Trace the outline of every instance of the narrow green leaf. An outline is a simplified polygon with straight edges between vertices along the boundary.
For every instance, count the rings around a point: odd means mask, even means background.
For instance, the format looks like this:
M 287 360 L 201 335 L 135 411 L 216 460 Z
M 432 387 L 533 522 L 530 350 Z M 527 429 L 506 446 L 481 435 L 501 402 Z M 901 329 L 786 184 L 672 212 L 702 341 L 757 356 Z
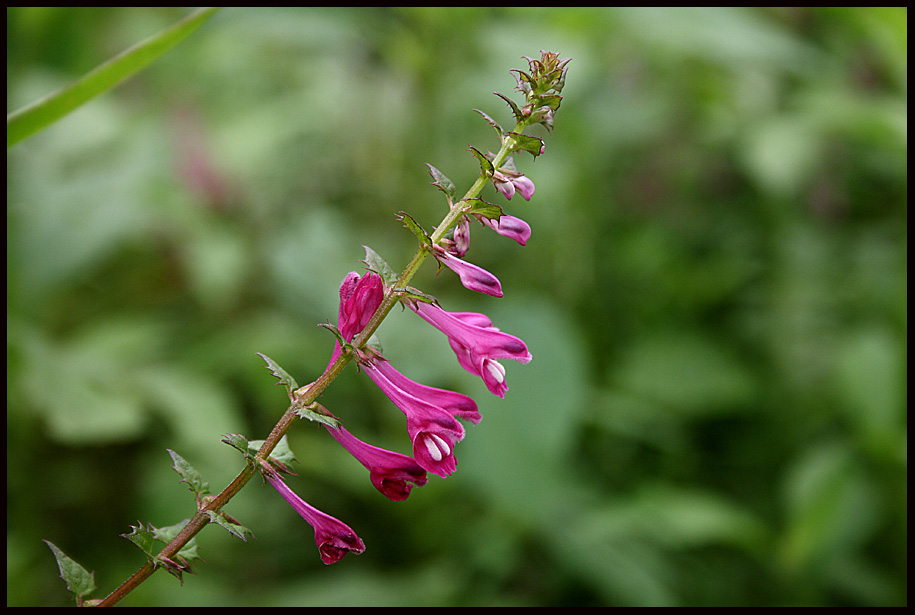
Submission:
M 499 97 L 507 103 L 510 107 L 517 122 L 521 122 L 524 120 L 524 116 L 521 110 L 512 100 L 505 96 L 497 92 L 494 92 L 495 95 Z
M 49 541 L 45 540 L 44 541 L 52 551 L 59 567 L 61 578 L 66 582 L 68 590 L 78 598 L 81 598 L 88 595 L 97 588 L 94 581 L 94 573 L 89 572 L 79 564 L 65 554 L 55 545 Z
M 200 498 L 210 493 L 208 484 L 196 470 L 189 463 L 173 450 L 167 448 L 167 450 L 173 461 L 173 468 L 182 478 L 182 482 L 186 482 L 191 490 Z
M 248 536 L 253 536 L 253 532 L 244 526 L 230 522 L 220 514 L 212 511 L 207 511 L 207 514 L 211 522 L 215 523 L 237 537 L 246 542 Z
M 471 146 L 469 149 L 474 155 L 479 160 L 481 168 L 481 172 L 488 177 L 493 175 L 494 169 L 491 161 L 481 152 L 475 148 Z
M 493 119 L 488 115 L 482 111 L 477 109 L 472 109 L 480 114 L 487 123 L 494 127 L 499 135 L 500 139 L 502 138 L 504 132 L 501 126 Z
M 143 69 L 186 38 L 215 13 L 220 7 L 205 7 L 121 53 L 95 68 L 72 84 L 8 115 L 7 120 L 7 144 L 8 148 L 65 116 L 84 103 L 112 88 L 120 82 Z
M 366 254 L 364 262 L 369 270 L 379 274 L 382 278 L 386 285 L 393 285 L 396 281 L 398 277 L 397 273 L 390 267 L 384 259 L 373 250 L 367 246 L 363 246 Z
M 425 245 L 430 247 L 432 244 L 432 240 L 423 228 L 410 216 L 404 212 L 399 212 L 400 219 L 404 222 L 404 226 L 413 232 L 416 236 L 421 246 Z
M 456 197 L 456 188 L 452 181 L 431 164 L 426 163 L 430 174 L 434 180 L 431 184 L 435 186 L 449 197 L 449 203 L 453 202 Z
M 292 396 L 292 391 L 298 388 L 298 386 L 294 378 L 290 375 L 274 361 L 269 357 L 261 353 L 256 353 L 267 363 L 267 367 L 279 380 L 278 384 L 282 384 L 286 388 L 289 395 Z

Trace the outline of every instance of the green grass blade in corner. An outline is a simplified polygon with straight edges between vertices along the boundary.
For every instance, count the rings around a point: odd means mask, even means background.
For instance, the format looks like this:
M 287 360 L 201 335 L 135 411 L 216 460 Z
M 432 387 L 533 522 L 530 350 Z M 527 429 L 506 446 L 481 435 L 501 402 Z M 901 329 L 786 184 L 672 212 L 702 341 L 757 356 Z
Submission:
M 7 115 L 7 148 L 36 133 L 68 114 L 86 102 L 112 88 L 123 80 L 140 71 L 183 40 L 213 15 L 221 7 L 205 7 L 196 11 L 180 21 L 121 53 L 95 68 L 72 84 Z

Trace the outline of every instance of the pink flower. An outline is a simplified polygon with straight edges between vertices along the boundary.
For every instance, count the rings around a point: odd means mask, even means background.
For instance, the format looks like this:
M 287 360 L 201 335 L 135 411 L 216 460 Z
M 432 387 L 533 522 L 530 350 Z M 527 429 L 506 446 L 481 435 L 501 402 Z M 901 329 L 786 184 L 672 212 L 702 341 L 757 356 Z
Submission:
M 529 201 L 535 190 L 535 185 L 531 180 L 522 174 L 502 168 L 494 172 L 492 178 L 493 183 L 496 189 L 500 191 L 509 201 L 517 190 L 525 200 Z
M 301 516 L 315 529 L 315 540 L 323 562 L 328 565 L 337 562 L 348 552 L 360 555 L 365 549 L 363 541 L 357 536 L 353 530 L 340 521 L 312 507 L 293 492 L 278 476 L 265 474 L 269 482 L 292 507 Z
M 482 418 L 478 410 L 477 404 L 469 397 L 460 393 L 424 385 L 411 380 L 399 372 L 388 362 L 384 360 L 375 361 L 374 367 L 392 384 L 401 390 L 414 397 L 425 401 L 447 412 L 457 418 L 468 420 L 474 424 L 478 424 Z
M 435 252 L 436 258 L 443 264 L 459 275 L 461 281 L 465 288 L 497 297 L 502 297 L 503 293 L 500 282 L 494 275 L 478 266 L 462 260 L 439 248 Z
M 513 239 L 523 246 L 525 246 L 531 235 L 531 228 L 524 220 L 511 216 L 502 214 L 498 219 L 491 219 L 484 216 L 479 217 L 481 222 L 501 235 Z
M 453 241 L 450 252 L 458 257 L 463 257 L 469 249 L 470 235 L 470 222 L 466 216 L 462 216 L 461 220 L 457 224 L 453 233 Z
M 324 425 L 333 437 L 364 466 L 370 471 L 370 480 L 377 490 L 394 502 L 406 500 L 413 486 L 424 486 L 427 482 L 426 471 L 411 458 L 405 455 L 373 446 L 358 439 L 341 426 L 337 429 Z
M 493 326 L 489 318 L 482 314 L 467 312 L 462 313 L 446 311 L 436 305 L 418 301 L 411 301 L 410 306 L 418 315 L 447 335 L 460 364 L 469 372 L 481 377 L 489 390 L 501 398 L 508 389 L 505 383 L 505 369 L 497 359 L 511 359 L 527 364 L 532 357 L 523 341 L 519 338 L 500 331 Z
M 375 311 L 382 301 L 384 294 L 384 286 L 381 276 L 373 272 L 368 272 L 361 277 L 355 272 L 351 272 L 344 278 L 340 288 L 340 302 L 338 322 L 337 326 L 345 341 L 349 342 L 367 325 Z M 328 366 L 338 358 L 341 352 L 340 344 L 338 340 Z
M 464 437 L 464 428 L 451 413 L 420 398 L 401 388 L 389 378 L 392 368 L 383 366 L 386 361 L 379 356 L 363 363 L 363 369 L 388 397 L 407 416 L 407 430 L 411 440 L 415 459 L 418 464 L 428 471 L 443 477 L 447 477 L 456 470 L 457 461 L 453 454 L 454 445 Z M 420 392 L 420 389 L 409 388 L 414 392 Z

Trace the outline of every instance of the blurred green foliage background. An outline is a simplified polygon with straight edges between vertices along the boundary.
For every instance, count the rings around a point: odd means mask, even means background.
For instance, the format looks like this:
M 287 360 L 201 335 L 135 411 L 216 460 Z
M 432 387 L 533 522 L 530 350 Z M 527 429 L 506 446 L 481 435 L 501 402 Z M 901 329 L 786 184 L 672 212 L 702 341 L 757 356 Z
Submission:
M 407 502 L 391 503 L 371 487 L 366 472 L 315 423 L 295 425 L 289 441 L 300 462 L 290 484 L 308 502 L 355 528 L 368 549 L 329 568 L 320 563 L 310 528 L 270 489 L 253 480 L 226 509 L 257 535 L 246 544 L 214 526 L 197 537 L 203 559 L 183 584 L 159 572 L 126 599 L 126 605 L 871 605 L 907 604 L 907 9 L 326 9 L 226 9 L 148 69 L 8 152 L 7 605 L 64 605 L 70 601 L 44 538 L 96 573 L 101 598 L 142 565 L 142 554 L 120 536 L 139 520 L 166 527 L 192 515 L 193 497 L 170 468 L 169 447 L 192 463 L 218 492 L 236 475 L 243 461 L 219 437 L 231 431 L 262 439 L 285 408 L 284 395 L 255 352 L 268 354 L 304 384 L 318 376 L 330 354 L 333 338 L 315 324 L 336 319 L 338 283 L 371 246 L 397 268 L 407 263 L 416 241 L 394 218 L 403 209 L 429 228 L 444 216 L 445 201 L 429 183 L 426 161 L 445 172 L 463 193 L 480 169 L 466 147 L 496 150 L 496 136 L 473 107 L 509 125 L 509 109 L 491 93 L 513 94 L 512 69 L 545 48 L 573 58 L 561 109 L 542 158 L 515 157 L 538 187 L 530 204 L 515 198 L 505 210 L 530 222 L 534 236 L 525 248 L 476 226 L 467 258 L 497 274 L 506 292 L 502 300 L 476 295 L 428 264 L 413 281 L 453 311 L 480 311 L 528 343 L 535 360 L 526 367 L 507 362 L 509 392 L 503 402 L 458 366 L 443 336 L 410 313 L 394 312 L 379 331 L 386 355 L 400 371 L 420 382 L 472 394 L 485 417 L 458 447 L 458 473 L 415 490 Z M 186 8 L 8 8 L 8 112 L 65 85 L 118 52 L 186 15 Z M 349 368 L 321 400 L 355 432 L 379 446 L 409 452 L 402 416 L 368 379 Z M 483 198 L 506 203 L 489 187 Z

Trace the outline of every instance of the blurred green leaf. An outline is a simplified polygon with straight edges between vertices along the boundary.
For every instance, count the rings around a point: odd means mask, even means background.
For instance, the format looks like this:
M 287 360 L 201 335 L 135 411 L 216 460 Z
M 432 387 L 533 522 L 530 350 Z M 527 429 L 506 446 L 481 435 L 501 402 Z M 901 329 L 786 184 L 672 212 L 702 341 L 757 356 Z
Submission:
M 7 140 L 8 148 L 62 118 L 87 101 L 112 88 L 124 79 L 141 70 L 182 41 L 213 15 L 220 7 L 200 8 L 181 21 L 134 46 L 104 63 L 69 86 L 8 115 L 7 120 L 8 132 Z

